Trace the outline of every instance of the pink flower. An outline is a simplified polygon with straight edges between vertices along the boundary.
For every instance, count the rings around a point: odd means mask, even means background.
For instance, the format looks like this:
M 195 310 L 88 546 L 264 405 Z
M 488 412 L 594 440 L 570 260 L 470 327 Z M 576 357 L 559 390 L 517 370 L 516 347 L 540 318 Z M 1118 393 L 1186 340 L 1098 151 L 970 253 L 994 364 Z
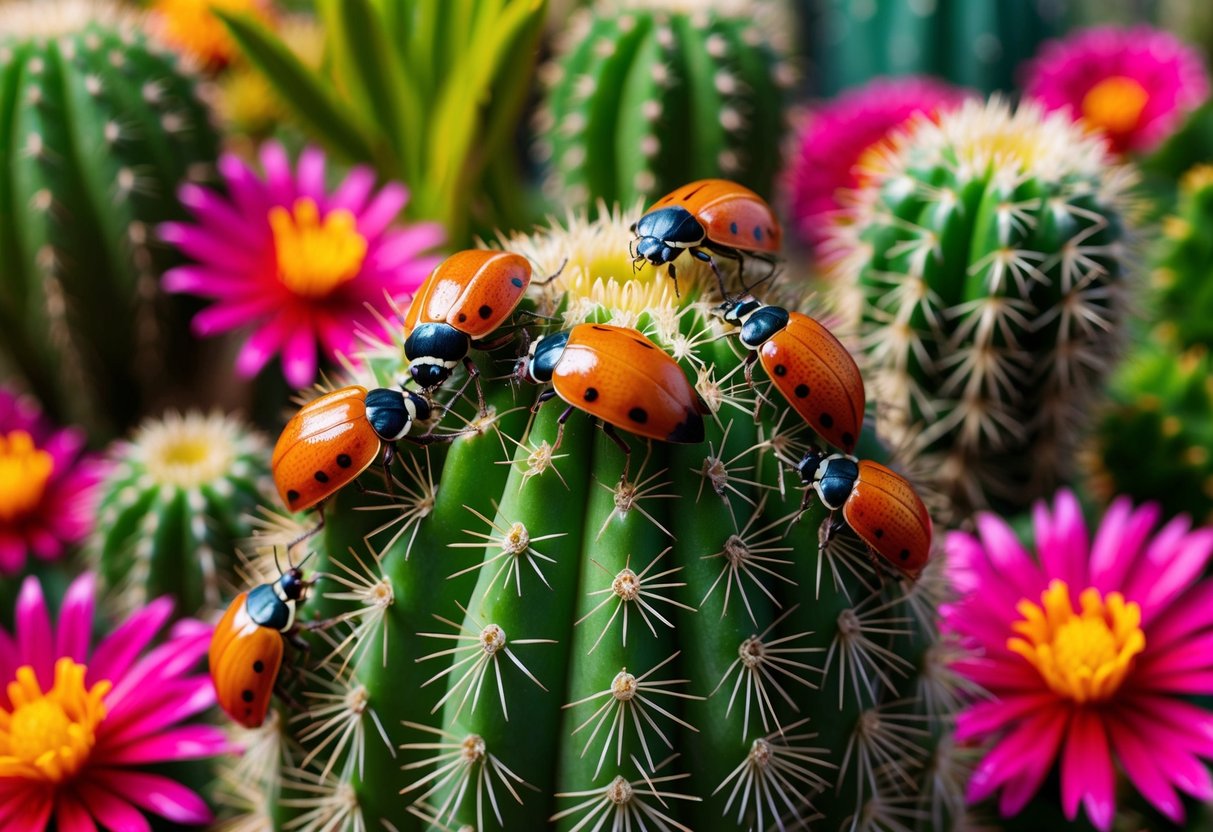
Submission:
M 207 337 L 245 326 L 254 329 L 237 358 L 236 369 L 247 378 L 257 374 L 271 358 L 280 353 L 286 380 L 297 388 L 311 384 L 317 374 L 317 345 L 329 359 L 353 353 L 358 328 L 382 334 L 382 327 L 368 305 L 390 320 L 394 316 L 386 297 L 403 302 L 437 264 L 438 258 L 421 254 L 443 240 L 441 227 L 427 223 L 400 229 L 388 228 L 408 201 L 408 190 L 394 182 L 375 192 L 375 174 L 367 168 L 354 168 L 331 195 L 326 189 L 325 156 L 315 148 L 304 149 L 293 172 L 283 147 L 269 142 L 261 150 L 262 179 L 235 155 L 224 155 L 219 163 L 227 195 L 193 185 L 183 186 L 179 198 L 193 214 L 197 224 L 171 223 L 161 226 L 160 236 L 198 263 L 168 270 L 163 280 L 167 291 L 192 293 L 217 300 L 193 319 L 193 331 Z
M 961 103 L 967 95 L 964 91 L 927 77 L 876 79 L 861 87 L 847 91 L 816 109 L 804 123 L 797 140 L 798 149 L 785 176 L 784 186 L 789 198 L 796 229 L 803 240 L 817 248 L 827 237 L 829 225 L 840 208 L 837 198 L 839 191 L 857 187 L 860 183 L 858 168 L 866 156 L 876 153 L 888 135 L 918 113 L 932 117 Z
M 7 686 L 0 694 L 0 828 L 29 832 L 45 828 L 53 818 L 59 832 L 91 832 L 98 827 L 123 832 L 150 830 L 145 810 L 177 824 L 209 823 L 212 812 L 198 794 L 153 770 L 164 763 L 208 757 L 230 750 L 222 731 L 213 725 L 179 724 L 213 706 L 215 696 L 208 674 L 193 672 L 209 646 L 211 628 L 193 619 L 177 622 L 161 645 L 148 649 L 171 616 L 172 604 L 166 597 L 153 602 L 118 626 L 94 649 L 90 647 L 96 589 L 93 574 L 84 574 L 67 589 L 54 627 L 39 583 L 33 576 L 25 580 L 16 604 L 14 634 L 0 632 L 0 678 Z
M 1042 501 L 1034 508 L 1035 556 L 1025 551 L 1007 524 L 990 513 L 978 516 L 976 536 L 954 531 L 947 538 L 950 569 L 963 599 L 944 610 L 944 621 L 974 652 L 955 667 L 992 695 L 968 707 L 958 718 L 957 740 L 991 743 L 970 781 L 968 799 L 976 803 L 1000 791 L 1000 809 L 1006 817 L 1018 813 L 1038 790 L 1055 762 L 1060 766 L 1061 801 L 1067 817 L 1076 818 L 1080 804 L 1098 829 L 1110 830 L 1114 819 L 1116 782 L 1122 776 L 1163 814 L 1179 825 L 1185 817 L 1179 791 L 1205 801 L 1213 797 L 1213 780 L 1203 760 L 1213 759 L 1213 713 L 1189 702 L 1188 697 L 1213 693 L 1213 581 L 1201 577 L 1213 551 L 1213 528 L 1194 529 L 1182 515 L 1156 530 L 1161 511 L 1153 503 L 1134 508 L 1126 497 L 1113 502 L 1091 540 L 1074 495 L 1062 490 L 1051 508 Z
M 21 570 L 29 554 L 44 560 L 53 560 L 62 556 L 67 546 L 80 542 L 91 530 L 99 482 L 105 469 L 102 463 L 84 454 L 85 436 L 76 429 L 56 429 L 46 421 L 33 400 L 0 387 L 0 573 L 10 574 Z
M 1174 132 L 1186 114 L 1204 101 L 1209 93 L 1209 75 L 1200 54 L 1170 34 L 1144 25 L 1128 29 L 1102 26 L 1079 32 L 1064 40 L 1048 42 L 1026 68 L 1025 96 L 1040 100 L 1048 110 L 1067 109 L 1075 119 L 1084 119 L 1092 128 L 1104 132 L 1116 153 L 1150 151 Z

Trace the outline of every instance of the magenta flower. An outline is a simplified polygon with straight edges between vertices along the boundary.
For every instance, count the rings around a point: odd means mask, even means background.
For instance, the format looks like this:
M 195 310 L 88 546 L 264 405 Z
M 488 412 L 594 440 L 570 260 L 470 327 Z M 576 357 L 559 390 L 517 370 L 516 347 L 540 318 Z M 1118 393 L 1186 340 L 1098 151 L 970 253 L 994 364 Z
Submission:
M 838 191 L 857 187 L 860 183 L 859 167 L 877 154 L 889 134 L 917 114 L 932 117 L 961 103 L 966 95 L 965 91 L 927 77 L 876 79 L 861 87 L 847 91 L 813 111 L 799 132 L 796 153 L 785 176 L 784 184 L 797 232 L 802 240 L 816 248 L 827 238 L 829 226 L 839 211 Z
M 33 400 L 0 387 L 0 573 L 11 574 L 23 568 L 28 554 L 47 561 L 59 558 L 67 546 L 80 542 L 92 529 L 98 484 L 104 471 L 102 463 L 84 454 L 84 434 L 76 429 L 54 429 L 44 418 Z
M 958 718 L 957 740 L 991 743 L 970 781 L 968 799 L 976 803 L 1000 791 L 1000 809 L 1006 817 L 1018 813 L 1038 790 L 1055 762 L 1060 766 L 1061 799 L 1066 816 L 1074 820 L 1081 804 L 1090 820 L 1102 831 L 1112 828 L 1118 779 L 1126 778 L 1152 805 L 1178 825 L 1185 818 L 1179 791 L 1203 800 L 1213 799 L 1213 781 L 1203 760 L 1213 759 L 1213 713 L 1188 702 L 1187 696 L 1213 694 L 1213 581 L 1201 577 L 1213 551 L 1213 528 L 1194 529 L 1184 516 L 1155 529 L 1161 513 L 1154 503 L 1134 508 L 1126 497 L 1113 502 L 1091 540 L 1074 495 L 1062 490 L 1051 508 L 1042 502 L 1034 507 L 1035 556 L 1026 552 L 1005 522 L 990 513 L 978 516 L 976 536 L 955 531 L 947 537 L 949 567 L 963 599 L 944 610 L 944 621 L 974 652 L 955 667 L 992 695 L 968 707 Z
M 326 192 L 325 156 L 314 147 L 303 151 L 294 172 L 282 146 L 267 142 L 260 153 L 263 179 L 234 155 L 223 155 L 219 164 L 227 195 L 191 184 L 181 188 L 180 199 L 193 214 L 196 224 L 170 223 L 161 226 L 160 236 L 197 262 L 169 270 L 164 276 L 165 289 L 213 298 L 216 302 L 193 318 L 193 331 L 205 337 L 240 328 L 253 329 L 237 359 L 236 369 L 247 378 L 257 374 L 271 358 L 280 354 L 286 381 L 299 388 L 311 384 L 317 374 L 318 348 L 329 359 L 354 353 L 358 328 L 382 334 L 382 326 L 368 305 L 388 320 L 395 318 L 387 298 L 403 302 L 439 261 L 422 253 L 443 241 L 442 228 L 429 222 L 400 229 L 389 228 L 407 202 L 408 190 L 394 182 L 375 192 L 375 173 L 363 167 L 353 169 L 333 193 Z
M 1106 135 L 1114 152 L 1120 153 L 1150 151 L 1177 129 L 1186 114 L 1203 102 L 1210 92 L 1207 68 L 1199 53 L 1170 34 L 1144 25 L 1132 28 L 1100 27 L 1081 31 L 1065 39 L 1047 43 L 1026 68 L 1025 96 L 1039 100 L 1048 110 L 1067 109 L 1075 119 L 1081 119 Z
M 41 830 L 53 819 L 59 832 L 91 832 L 98 827 L 119 832 L 150 830 L 145 810 L 177 824 L 209 823 L 212 812 L 198 794 L 153 770 L 159 764 L 213 756 L 230 750 L 222 731 L 214 725 L 179 724 L 211 707 L 215 697 L 208 674 L 194 672 L 209 644 L 211 628 L 193 619 L 177 622 L 161 645 L 148 650 L 170 617 L 173 605 L 166 597 L 153 602 L 112 631 L 95 649 L 90 647 L 96 590 L 94 576 L 85 573 L 67 589 L 54 628 L 39 582 L 27 577 L 17 601 L 13 635 L 0 631 L 0 678 L 7 686 L 0 694 L 0 829 Z

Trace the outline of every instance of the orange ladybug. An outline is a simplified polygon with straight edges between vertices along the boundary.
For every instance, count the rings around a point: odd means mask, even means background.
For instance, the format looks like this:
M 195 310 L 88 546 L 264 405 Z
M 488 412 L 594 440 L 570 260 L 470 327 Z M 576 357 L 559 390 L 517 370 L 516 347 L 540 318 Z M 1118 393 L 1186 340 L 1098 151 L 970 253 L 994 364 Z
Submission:
M 536 408 L 557 395 L 569 405 L 559 419 L 558 448 L 566 420 L 577 408 L 603 421 L 605 433 L 628 455 L 631 449 L 613 429 L 617 427 L 638 435 L 667 442 L 692 444 L 702 442 L 705 436 L 703 417 L 709 410 L 674 359 L 636 329 L 600 324 L 586 323 L 533 341 L 527 356 L 520 358 L 513 374 L 518 380 L 554 386 L 540 394 Z
M 632 251 L 634 262 L 648 261 L 655 266 L 669 264 L 668 273 L 676 282 L 675 261 L 685 251 L 710 266 L 717 278 L 722 295 L 726 295 L 723 278 L 711 254 L 737 260 L 741 269 L 745 253 L 772 262 L 781 245 L 782 231 L 776 216 L 765 200 L 753 191 L 737 183 L 722 179 L 703 179 L 682 186 L 654 203 L 632 228 L 635 235 Z
M 406 313 L 404 325 L 408 335 L 404 345 L 410 376 L 421 389 L 430 390 L 442 385 L 461 362 L 471 378 L 475 380 L 483 412 L 484 402 L 480 387 L 478 369 L 468 356 L 472 348 L 493 348 L 484 342 L 517 307 L 531 281 L 532 270 L 528 261 L 520 255 L 504 251 L 466 250 L 453 254 L 436 267 L 421 287 Z
M 866 408 L 864 382 L 853 357 L 827 328 L 811 317 L 776 306 L 766 305 L 749 296 L 725 302 L 713 311 L 726 325 L 738 328 L 740 341 L 749 351 L 745 360 L 746 379 L 752 385 L 753 364 L 759 360 L 776 388 L 804 420 L 829 443 L 849 453 L 856 447 Z
M 395 451 L 395 443 L 403 439 L 418 444 L 449 440 L 457 434 L 408 436 L 414 425 L 431 418 L 432 408 L 428 401 L 417 393 L 383 388 L 369 390 L 360 386 L 350 386 L 322 396 L 304 405 L 286 425 L 275 446 L 271 461 L 272 475 L 280 497 L 290 511 L 302 511 L 317 505 L 353 481 L 381 456 L 386 470 Z
M 295 631 L 297 606 L 303 603 L 309 583 L 304 581 L 300 568 L 290 568 L 274 583 L 262 584 L 235 597 L 214 631 L 209 649 L 209 667 L 219 706 L 234 720 L 247 728 L 258 728 L 264 721 L 282 662 L 284 638 Z
M 846 524 L 877 554 L 893 567 L 911 578 L 917 577 L 928 562 L 932 537 L 932 523 L 923 501 L 907 480 L 883 465 L 844 454 L 828 454 L 813 448 L 797 465 L 798 474 L 807 489 L 800 509 L 807 509 L 814 491 L 831 513 L 822 530 L 821 543 L 823 549 L 840 528 L 834 513 L 841 509 Z

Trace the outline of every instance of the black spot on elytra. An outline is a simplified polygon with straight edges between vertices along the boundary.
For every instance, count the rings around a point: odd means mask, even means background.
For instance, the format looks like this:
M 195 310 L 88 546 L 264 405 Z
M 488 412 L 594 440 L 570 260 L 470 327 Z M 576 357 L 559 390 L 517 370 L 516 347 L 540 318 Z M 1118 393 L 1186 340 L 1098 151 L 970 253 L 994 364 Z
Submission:
M 264 663 L 260 660 L 256 660 L 253 664 L 253 671 L 256 673 L 260 673 L 264 671 Z
M 805 384 L 798 384 L 794 390 L 794 393 L 797 398 L 804 398 L 808 397 L 810 390 L 809 386 Z
M 763 236 L 763 230 L 759 227 L 755 227 L 753 231 L 753 235 L 756 241 L 761 241 Z
M 288 503 L 293 503 L 299 500 L 300 496 L 299 492 L 295 490 L 288 490 L 286 495 Z
M 874 536 L 878 539 L 882 538 L 884 535 L 884 530 L 880 528 L 876 528 L 874 532 Z
M 510 283 L 517 288 L 522 288 L 524 284 L 523 280 L 518 277 L 512 277 Z
M 481 319 L 486 320 L 491 316 L 493 311 L 491 307 L 487 305 L 483 305 L 478 309 L 478 313 Z
M 786 375 L 787 369 L 785 365 L 781 364 L 777 364 L 774 368 L 775 375 L 781 377 Z
M 629 410 L 628 415 L 629 419 L 640 424 L 643 424 L 647 422 L 648 416 L 647 412 L 644 408 L 638 407 L 634 407 Z
M 737 234 L 739 230 L 738 224 L 735 222 L 730 223 L 730 232 L 733 234 Z
M 344 468 L 349 468 L 352 464 L 352 458 L 347 454 L 342 453 L 337 456 L 336 461 L 339 467 Z
M 823 412 L 819 417 L 820 424 L 827 429 L 833 427 L 834 421 L 831 415 Z
M 655 346 L 647 340 L 640 338 L 634 338 L 634 341 L 638 344 L 647 349 L 655 349 Z
M 329 476 L 323 471 L 316 471 L 314 474 L 314 478 L 321 483 L 329 483 Z
M 605 327 L 597 325 L 592 325 L 592 329 L 596 331 L 609 332 L 610 330 Z
M 250 703 L 254 700 L 254 692 L 249 689 L 245 689 L 241 695 L 243 701 Z
M 905 561 L 909 559 L 910 553 L 908 549 L 903 548 L 899 553 L 900 560 Z
M 464 313 L 460 313 L 457 317 L 458 322 L 463 323 L 467 321 L 467 315 Z
M 849 432 L 844 432 L 842 436 L 843 445 L 849 448 L 855 444 L 855 438 L 853 434 Z
M 596 388 L 592 387 L 587 387 L 583 395 L 586 402 L 593 402 L 598 398 L 599 394 Z

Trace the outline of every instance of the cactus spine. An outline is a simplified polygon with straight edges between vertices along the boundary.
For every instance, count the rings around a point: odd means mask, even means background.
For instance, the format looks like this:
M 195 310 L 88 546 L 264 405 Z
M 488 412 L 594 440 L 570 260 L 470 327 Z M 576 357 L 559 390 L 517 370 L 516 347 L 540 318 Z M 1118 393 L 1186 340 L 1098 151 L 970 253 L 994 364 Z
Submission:
M 164 593 L 175 597 L 179 613 L 188 615 L 204 607 L 216 608 L 231 594 L 238 548 L 252 533 L 254 516 L 266 503 L 268 472 L 265 440 L 235 419 L 218 414 L 171 414 L 142 423 L 129 440 L 115 443 L 110 452 L 112 465 L 100 488 L 99 517 L 89 547 L 97 561 L 99 574 L 114 600 L 135 610 Z
M 781 403 L 753 420 L 754 394 L 741 379 L 735 348 L 691 300 L 714 278 L 700 265 L 679 272 L 683 297 L 647 267 L 633 281 L 626 220 L 607 211 L 602 219 L 502 241 L 550 274 L 568 256 L 558 289 L 533 290 L 541 311 L 563 310 L 565 324 L 589 320 L 636 326 L 676 356 L 712 410 L 706 443 L 679 447 L 629 438 L 634 452 L 629 480 L 621 484 L 622 453 L 581 414 L 574 414 L 555 453 L 559 403 L 529 414 L 536 389 L 489 385 L 490 417 L 476 422 L 475 403 L 459 400 L 443 424 L 478 427 L 446 448 L 405 449 L 394 488 L 348 489 L 337 498 L 315 547 L 329 586 L 318 590 L 313 614 L 345 616 L 346 626 L 327 631 L 316 662 L 279 721 L 301 748 L 280 783 L 283 829 L 317 829 L 339 817 L 354 828 L 431 829 L 676 829 L 776 829 L 821 812 L 832 823 L 880 824 L 932 799 L 927 771 L 950 681 L 932 668 L 937 570 L 916 584 L 879 575 L 854 538 L 842 534 L 818 557 L 819 506 L 792 526 L 801 495 L 775 452 L 794 459 L 808 438 Z M 391 383 L 400 370 L 398 344 L 376 350 L 361 383 Z M 516 346 L 483 359 L 482 372 L 512 359 Z M 915 696 L 922 685 L 937 695 Z
M 132 426 L 143 408 L 183 375 L 188 334 L 184 319 L 156 289 L 168 253 L 152 239 L 155 226 L 180 212 L 173 195 L 181 179 L 207 175 L 218 146 L 194 79 L 178 69 L 175 59 L 150 46 L 135 24 L 109 4 L 56 2 L 9 3 L 0 13 L 0 112 L 6 113 L 0 183 L 0 359 L 20 375 L 57 418 L 86 426 L 99 438 Z
M 586 207 L 598 199 L 627 205 L 664 194 L 686 181 L 723 174 L 769 196 L 779 167 L 784 91 L 794 75 L 756 18 L 772 13 L 771 3 L 733 4 L 716 0 L 692 9 L 667 2 L 601 2 L 575 16 L 564 46 L 546 69 L 547 93 L 539 118 L 538 157 L 550 165 L 545 191 L 571 206 Z
M 882 434 L 909 453 L 930 485 L 950 498 L 954 517 L 988 505 L 1021 509 L 1065 479 L 1124 336 L 1127 295 L 1132 276 L 1126 219 L 1131 172 L 1112 163 L 1100 142 L 1060 118 L 1024 104 L 1015 113 L 997 99 L 989 104 L 972 102 L 934 122 L 922 121 L 896 142 L 858 193 L 851 221 L 837 231 L 839 281 L 863 338 Z

